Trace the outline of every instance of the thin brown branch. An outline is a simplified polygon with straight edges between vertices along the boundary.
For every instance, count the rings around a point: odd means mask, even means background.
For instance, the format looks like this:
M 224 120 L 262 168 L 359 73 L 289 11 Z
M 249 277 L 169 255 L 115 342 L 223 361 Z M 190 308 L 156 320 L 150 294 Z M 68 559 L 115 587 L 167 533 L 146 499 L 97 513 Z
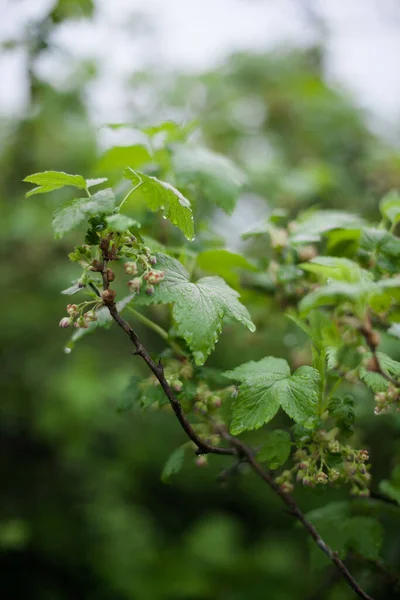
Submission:
M 245 457 L 255 473 L 266 482 L 288 507 L 289 511 L 302 525 L 307 532 L 314 540 L 319 547 L 333 563 L 340 572 L 349 585 L 359 597 L 365 600 L 373 600 L 358 584 L 336 552 L 329 547 L 321 537 L 316 529 L 310 521 L 304 515 L 293 498 L 282 490 L 273 478 L 272 474 L 264 470 L 259 463 L 255 460 L 254 455 L 251 449 L 241 441 L 225 432 L 221 432 L 224 438 L 232 444 L 236 448 L 239 455 Z
M 159 382 L 175 413 L 184 431 L 197 447 L 198 454 L 207 454 L 209 453 L 227 455 L 236 455 L 236 450 L 233 448 L 222 448 L 211 445 L 200 437 L 194 430 L 187 418 L 180 404 L 166 378 L 164 373 L 164 369 L 161 360 L 157 363 L 153 360 L 130 325 L 120 314 L 114 300 L 115 296 L 111 292 L 107 275 L 107 260 L 103 259 L 102 271 L 103 283 L 103 291 L 102 298 L 109 311 L 111 316 L 117 324 L 128 336 L 136 348 L 134 354 L 141 356 Z

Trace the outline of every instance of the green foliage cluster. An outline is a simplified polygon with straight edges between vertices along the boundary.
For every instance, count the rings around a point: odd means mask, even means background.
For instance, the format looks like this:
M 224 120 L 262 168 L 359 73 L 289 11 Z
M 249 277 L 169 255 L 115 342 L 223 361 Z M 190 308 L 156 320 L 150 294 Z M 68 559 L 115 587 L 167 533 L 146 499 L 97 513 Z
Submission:
M 256 289 L 257 277 L 268 274 L 272 288 L 267 292 L 310 339 L 310 364 L 302 364 L 293 373 L 286 359 L 270 356 L 216 374 L 239 383 L 238 387 L 213 385 L 201 368 L 217 343 L 225 322 L 238 321 L 254 333 L 256 328 L 248 311 L 239 300 L 240 295 L 219 276 L 210 275 L 191 282 L 199 255 L 213 251 L 213 262 L 205 262 L 207 273 L 226 271 L 239 263 L 224 248 L 211 250 L 206 240 L 198 239 L 195 249 L 182 242 L 179 246 L 165 244 L 163 253 L 157 251 L 158 242 L 142 236 L 137 205 L 143 202 L 152 211 L 161 211 L 192 243 L 194 234 L 187 165 L 182 171 L 173 168 L 184 153 L 183 139 L 177 151 L 167 143 L 174 126 L 169 122 L 157 127 L 157 133 L 166 131 L 165 144 L 158 149 L 164 160 L 157 164 L 153 155 L 152 171 L 162 178 L 172 174 L 186 195 L 162 179 L 126 167 L 124 175 L 133 185 L 119 202 L 111 187 L 92 194 L 89 187 L 105 184 L 107 179 L 85 180 L 82 176 L 50 171 L 30 175 L 23 181 L 38 185 L 26 195 L 47 193 L 69 185 L 84 190 L 87 196 L 67 201 L 55 210 L 52 225 L 57 238 L 81 225 L 86 229 L 85 244 L 75 247 L 69 258 L 83 269 L 79 278 L 64 294 L 85 293 L 90 300 L 68 305 L 59 327 L 76 327 L 68 348 L 86 332 L 110 323 L 117 290 L 109 288 L 116 278 L 115 268 L 123 262 L 125 274 L 137 276 L 126 283 L 131 293 L 119 301 L 118 312 L 129 310 L 169 343 L 163 359 L 167 381 L 190 420 L 197 436 L 215 448 L 224 443 L 224 428 L 234 435 L 260 429 L 274 419 L 281 407 L 292 424 L 290 431 L 272 430 L 257 455 L 270 469 L 279 470 L 274 479 L 283 493 L 293 493 L 296 484 L 313 488 L 350 484 L 350 494 L 369 499 L 371 479 L 368 450 L 355 447 L 358 426 L 352 396 L 343 384 L 363 384 L 375 392 L 375 415 L 400 409 L 400 363 L 378 350 L 382 332 L 392 333 L 400 321 L 399 241 L 394 232 L 400 216 L 400 195 L 390 191 L 380 202 L 381 222 L 372 225 L 344 212 L 309 211 L 290 220 L 282 214 L 279 229 L 270 218 L 264 226 L 246 234 L 247 238 L 263 236 L 271 254 L 269 262 L 253 258 L 253 267 L 244 282 L 238 281 L 239 290 L 244 286 L 250 303 L 267 293 Z M 352 549 L 367 560 L 379 561 L 383 537 L 379 518 L 355 515 L 343 520 L 333 536 L 333 549 L 345 558 Z M 130 405 L 142 409 L 161 408 L 168 404 L 168 396 L 154 370 L 146 385 L 134 378 L 129 385 Z M 207 170 L 203 163 L 203 154 L 191 153 L 191 175 L 208 172 L 226 190 L 236 167 L 207 149 Z M 171 454 L 160 477 L 164 483 L 183 468 L 186 451 L 197 449 L 190 439 Z M 147 305 L 172 305 L 168 330 L 135 309 Z M 397 470 L 391 480 L 380 483 L 380 490 L 396 503 Z M 316 521 L 321 532 L 328 527 L 318 511 Z M 207 464 L 207 458 L 200 455 L 196 462 L 199 467 Z M 359 539 L 358 529 L 365 530 Z
M 0 502 L 0 556 L 6 594 L 17 597 L 133 599 L 213 598 L 277 598 L 353 598 L 353 592 L 333 574 L 327 557 L 310 541 L 311 565 L 304 535 L 269 492 L 240 465 L 229 472 L 230 459 L 215 456 L 195 457 L 155 379 L 132 358 L 130 347 L 115 327 L 90 284 L 101 289 L 101 274 L 90 269 L 99 256 L 99 242 L 112 233 L 118 260 L 111 261 L 118 306 L 156 358 L 161 355 L 167 378 L 199 435 L 221 446 L 209 418 L 241 429 L 281 487 L 292 492 L 327 543 L 337 550 L 361 585 L 375 597 L 392 599 L 398 561 L 399 477 L 397 386 L 378 370 L 397 382 L 399 371 L 397 192 L 385 195 L 400 186 L 398 154 L 370 133 L 359 110 L 325 83 L 318 51 L 233 57 L 221 70 L 198 77 L 169 78 L 157 101 L 190 108 L 202 126 L 200 139 L 193 124 L 179 126 L 170 121 L 149 127 L 141 127 L 135 114 L 124 129 L 140 129 L 145 141 L 100 152 L 81 99 L 82 79 L 69 89 L 54 89 L 29 73 L 34 110 L 27 119 L 7 124 L 0 185 L 5 244 L 3 286 L 16 292 L 1 323 L 5 353 L 1 419 L 3 493 Z M 231 215 L 242 194 L 251 191 L 271 212 L 237 240 L 233 221 L 226 221 L 225 241 L 212 231 L 217 208 Z M 51 20 L 80 15 L 80 2 L 58 2 Z M 27 188 L 19 183 L 29 173 L 36 173 L 33 185 L 51 191 L 22 200 Z M 46 48 L 47 21 L 34 32 L 33 58 Z M 155 85 L 152 75 L 142 75 L 132 85 Z M 54 246 L 48 218 L 54 212 L 54 234 L 61 240 Z M 55 330 L 59 318 L 69 320 L 66 331 Z M 156 105 L 148 119 L 158 123 L 160 105 Z M 258 113 L 257 122 L 244 118 Z

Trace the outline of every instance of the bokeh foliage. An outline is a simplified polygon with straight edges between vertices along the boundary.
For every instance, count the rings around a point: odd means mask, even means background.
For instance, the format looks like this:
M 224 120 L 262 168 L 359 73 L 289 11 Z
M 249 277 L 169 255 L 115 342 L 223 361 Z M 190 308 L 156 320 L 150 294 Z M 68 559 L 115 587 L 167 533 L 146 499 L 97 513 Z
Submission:
M 22 120 L 4 124 L 5 142 L 1 157 L 0 199 L 3 218 L 3 281 L 1 433 L 0 563 L 6 596 L 44 599 L 93 598 L 97 600 L 230 599 L 352 598 L 352 592 L 328 570 L 313 570 L 309 560 L 307 540 L 271 494 L 249 475 L 231 478 L 225 488 L 215 481 L 226 461 L 214 457 L 208 470 L 188 465 L 169 487 L 160 482 L 161 469 L 171 450 L 184 440 L 177 424 L 169 413 L 117 412 L 130 376 L 143 374 L 126 341 L 113 328 L 90 336 L 69 355 L 62 354 L 65 339 L 57 324 L 66 302 L 59 292 L 75 275 L 74 267 L 65 260 L 75 236 L 54 244 L 48 218 L 54 202 L 52 196 L 34 202 L 25 199 L 21 181 L 27 174 L 53 168 L 96 177 L 102 159 L 95 130 L 87 113 L 81 81 L 66 93 L 38 80 L 30 69 L 31 107 Z M 322 48 L 255 56 L 235 55 L 221 69 L 196 77 L 156 77 L 150 73 L 132 82 L 132 93 L 142 85 L 161 92 L 159 102 L 145 118 L 154 123 L 169 106 L 188 119 L 195 117 L 208 146 L 233 158 L 246 171 L 247 189 L 269 208 L 296 210 L 317 204 L 324 208 L 350 208 L 365 217 L 376 216 L 379 197 L 400 182 L 400 156 L 368 130 L 364 115 L 344 94 L 327 86 L 323 77 Z M 266 296 L 249 307 L 259 330 L 256 338 L 244 329 L 227 328 L 208 364 L 226 370 L 240 363 L 269 354 L 289 358 L 293 366 L 301 365 L 308 351 L 301 333 L 276 310 L 276 304 Z M 399 416 L 372 417 L 372 398 L 362 389 L 358 409 L 364 433 L 360 442 L 371 449 L 377 478 L 388 477 L 399 456 Z M 52 15 L 30 33 L 31 63 L 46 46 L 53 23 L 74 15 L 74 3 L 59 2 Z M 394 507 L 384 511 L 376 505 L 388 534 L 386 552 L 393 566 L 399 561 L 399 511 Z M 217 244 L 217 235 L 213 233 L 214 209 L 205 188 L 203 200 L 195 207 L 201 231 Z M 380 598 L 393 597 L 373 567 L 360 566 L 355 557 L 353 566 L 359 579 L 375 587 Z M 296 494 L 305 511 L 347 497 L 346 492 L 329 491 L 321 498 L 305 490 Z M 148 216 L 148 226 L 160 243 L 173 234 L 157 217 Z M 138 324 L 138 330 L 147 345 L 157 351 L 161 346 L 156 336 Z M 234 230 L 225 224 L 229 246 L 241 248 Z M 255 257 L 268 252 L 261 238 L 251 246 Z M 398 347 L 387 338 L 384 348 L 399 359 Z

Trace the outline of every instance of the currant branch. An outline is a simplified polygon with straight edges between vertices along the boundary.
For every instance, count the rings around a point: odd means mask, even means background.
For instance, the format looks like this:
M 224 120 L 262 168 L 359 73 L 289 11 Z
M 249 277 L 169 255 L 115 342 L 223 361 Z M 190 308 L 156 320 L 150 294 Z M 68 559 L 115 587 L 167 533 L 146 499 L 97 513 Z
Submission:
M 327 545 L 311 522 L 307 519 L 293 498 L 281 488 L 272 475 L 261 466 L 255 459 L 255 451 L 240 440 L 229 434 L 225 428 L 220 427 L 218 431 L 222 438 L 231 445 L 225 448 L 214 446 L 205 441 L 196 433 L 191 425 L 164 374 L 164 369 L 161 360 L 156 364 L 128 322 L 120 315 L 115 302 L 116 292 L 110 288 L 110 282 L 114 277 L 107 264 L 113 258 L 109 251 L 110 238 L 101 242 L 102 257 L 101 270 L 103 285 L 101 296 L 103 303 L 108 309 L 111 316 L 116 323 L 128 336 L 135 347 L 134 355 L 140 356 L 148 366 L 159 382 L 174 411 L 177 418 L 186 434 L 197 447 L 196 454 L 213 454 L 237 456 L 241 460 L 246 461 L 252 469 L 281 499 L 288 508 L 290 513 L 297 519 L 323 552 L 330 559 L 342 576 L 357 595 L 364 600 L 374 600 L 358 584 L 336 552 Z

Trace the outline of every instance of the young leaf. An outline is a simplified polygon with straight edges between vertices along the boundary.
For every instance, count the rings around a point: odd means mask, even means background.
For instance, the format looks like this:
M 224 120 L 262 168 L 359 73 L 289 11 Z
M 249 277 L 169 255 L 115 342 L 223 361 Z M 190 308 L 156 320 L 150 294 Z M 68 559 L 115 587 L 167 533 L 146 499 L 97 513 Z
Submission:
M 187 239 L 192 240 L 194 236 L 193 218 L 190 203 L 180 192 L 169 183 L 161 181 L 156 178 L 134 170 L 128 167 L 124 172 L 125 178 L 129 179 L 137 189 L 135 193 L 142 195 L 150 209 L 154 211 L 163 210 L 166 217 L 183 232 Z
M 386 379 L 379 373 L 369 371 L 363 367 L 360 367 L 359 373 L 361 378 L 366 384 L 369 387 L 376 393 L 386 391 L 389 385 Z M 377 356 L 380 365 L 382 369 L 393 377 L 400 378 L 400 362 L 396 361 L 386 354 L 378 351 Z M 365 356 L 367 357 L 371 356 L 370 354 Z
M 296 222 L 296 226 L 289 239 L 293 243 L 317 242 L 321 240 L 322 234 L 337 229 L 358 229 L 363 225 L 364 221 L 357 215 L 345 212 L 330 210 L 322 210 L 318 211 L 314 211 L 300 219 Z
M 365 302 L 368 291 L 364 285 L 360 284 L 340 282 L 334 282 L 334 283 L 322 286 L 305 296 L 299 303 L 300 315 L 306 315 L 313 309 L 323 305 L 336 304 L 343 302 L 348 302 L 355 304 Z M 371 281 L 371 289 L 375 290 L 375 284 Z
M 223 209 L 226 213 L 231 214 L 235 207 L 237 199 L 246 179 L 244 173 L 230 160 L 226 157 L 222 155 L 205 148 L 198 147 L 196 148 L 185 145 L 176 149 L 173 156 L 173 162 L 179 183 L 184 186 L 194 183 L 198 185 L 206 197 Z
M 399 193 L 395 190 L 391 190 L 381 199 L 380 204 L 380 211 L 383 217 L 384 217 L 394 224 L 398 223 L 400 219 L 400 197 Z
M 351 430 L 355 419 L 354 400 L 351 396 L 347 395 L 342 398 L 336 397 L 332 397 L 329 403 L 328 408 L 329 413 L 336 421 L 338 426 L 343 429 L 347 430 Z
M 63 172 L 53 171 L 46 171 L 30 175 L 24 178 L 24 182 L 32 183 L 39 186 L 27 192 L 26 197 L 29 197 L 35 194 L 40 194 L 50 192 L 61 188 L 65 186 L 73 186 L 82 189 L 86 189 L 86 180 L 80 175 L 71 175 Z
M 65 232 L 69 231 L 76 227 L 83 221 L 90 217 L 95 216 L 101 213 L 108 213 L 113 210 L 115 203 L 115 197 L 113 191 L 110 189 L 101 190 L 92 196 L 87 198 L 79 198 L 71 200 L 58 207 L 53 216 L 52 226 L 57 238 L 61 238 Z
M 228 378 L 237 380 L 242 382 L 239 388 L 239 393 L 232 403 L 232 414 L 231 433 L 235 435 L 247 430 L 257 429 L 272 419 L 280 407 L 296 422 L 306 427 L 310 427 L 318 416 L 318 407 L 320 376 L 316 369 L 306 366 L 301 367 L 291 376 L 289 364 L 284 360 L 273 357 L 267 357 L 257 362 L 252 361 L 224 374 Z
M 190 282 L 188 273 L 178 261 L 166 255 L 157 254 L 157 268 L 165 271 L 165 278 L 155 288 L 153 295 L 147 296 L 143 291 L 135 298 L 135 302 L 142 304 L 173 304 L 173 316 L 177 326 L 177 333 L 184 338 L 193 353 L 196 364 L 201 365 L 213 349 L 221 331 L 224 317 L 230 317 L 244 324 L 250 331 L 254 331 L 255 327 L 247 310 L 238 300 L 239 294 L 231 288 L 219 277 L 203 277 L 195 283 Z
M 286 462 L 290 454 L 291 448 L 291 440 L 290 435 L 288 432 L 281 430 L 276 430 L 269 433 L 266 440 L 257 456 L 258 460 L 262 462 L 266 462 L 270 469 L 277 469 Z
M 327 256 L 319 256 L 307 262 L 300 264 L 299 267 L 305 270 L 316 274 L 327 279 L 332 279 L 345 282 L 354 283 L 366 280 L 371 280 L 372 276 L 369 272 L 360 268 L 357 263 L 349 259 Z
M 239 276 L 236 272 L 239 268 L 254 271 L 258 269 L 245 258 L 242 255 L 230 252 L 224 249 L 214 249 L 212 250 L 207 250 L 200 253 L 197 258 L 197 266 L 203 270 L 220 276 L 227 281 L 227 283 L 235 287 L 239 287 Z
M 179 472 L 183 465 L 185 450 L 183 447 L 179 447 L 172 452 L 167 461 L 164 467 L 161 475 L 161 479 L 163 483 L 168 483 L 171 476 Z
M 137 221 L 125 215 L 119 213 L 106 217 L 106 221 L 108 225 L 113 231 L 118 232 L 123 232 L 127 230 L 131 227 L 134 227 L 138 229 L 141 227 L 141 224 Z

